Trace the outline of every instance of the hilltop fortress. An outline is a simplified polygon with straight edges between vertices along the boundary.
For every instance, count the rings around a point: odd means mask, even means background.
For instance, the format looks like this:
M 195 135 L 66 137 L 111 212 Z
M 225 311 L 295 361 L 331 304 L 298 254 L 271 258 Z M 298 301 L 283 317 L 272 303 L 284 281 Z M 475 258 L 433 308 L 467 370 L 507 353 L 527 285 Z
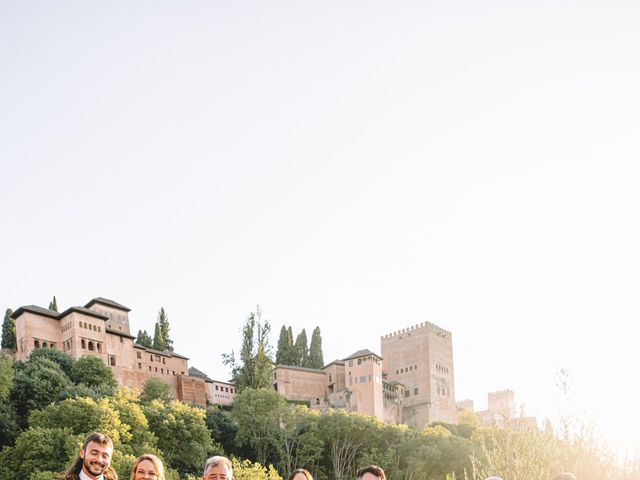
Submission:
M 309 401 L 312 409 L 343 408 L 348 411 L 368 414 L 390 423 L 403 423 L 420 428 L 434 421 L 457 423 L 457 409 L 455 401 L 454 376 L 451 333 L 431 323 L 425 322 L 381 337 L 381 357 L 367 349 L 358 351 L 343 359 L 333 361 L 321 369 L 315 369 L 278 365 L 274 368 L 273 379 L 274 388 L 289 400 Z
M 321 369 L 314 369 L 280 365 L 274 367 L 272 380 L 274 389 L 289 400 L 309 402 L 310 407 L 316 409 L 339 408 L 371 415 L 390 423 L 404 423 L 419 428 L 435 421 L 457 423 L 457 408 L 455 400 L 453 353 L 451 333 L 431 323 L 425 322 L 381 336 L 381 356 L 367 349 L 359 350 L 345 358 L 333 361 Z M 20 307 L 12 315 L 16 322 L 17 350 L 14 357 L 23 362 L 35 348 L 51 348 L 63 351 L 75 359 L 88 355 L 100 358 L 110 367 L 119 385 L 141 389 L 149 378 L 159 378 L 170 385 L 176 398 L 182 401 L 199 405 L 232 403 L 236 393 L 233 383 L 213 380 L 204 373 L 188 365 L 188 358 L 175 352 L 159 351 L 136 344 L 129 325 L 129 308 L 106 298 L 96 297 L 83 306 L 70 308 L 60 313 L 33 305 Z

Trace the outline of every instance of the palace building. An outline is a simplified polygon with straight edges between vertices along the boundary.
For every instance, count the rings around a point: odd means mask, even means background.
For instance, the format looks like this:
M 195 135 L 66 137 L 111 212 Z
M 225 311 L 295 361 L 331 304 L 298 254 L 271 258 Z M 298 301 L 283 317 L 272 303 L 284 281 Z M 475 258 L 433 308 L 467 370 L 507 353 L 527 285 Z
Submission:
M 20 307 L 12 315 L 16 323 L 17 349 L 15 355 L 17 361 L 25 361 L 33 350 L 39 348 L 50 348 L 63 351 L 75 359 L 85 356 L 94 356 L 102 359 L 111 369 L 119 385 L 141 390 L 149 378 L 158 378 L 170 385 L 176 398 L 187 403 L 206 406 L 208 398 L 207 383 L 201 378 L 189 375 L 188 358 L 175 352 L 154 350 L 135 343 L 135 337 L 131 334 L 129 320 L 130 309 L 109 299 L 98 297 L 93 299 L 83 306 L 71 307 L 61 313 L 33 305 Z

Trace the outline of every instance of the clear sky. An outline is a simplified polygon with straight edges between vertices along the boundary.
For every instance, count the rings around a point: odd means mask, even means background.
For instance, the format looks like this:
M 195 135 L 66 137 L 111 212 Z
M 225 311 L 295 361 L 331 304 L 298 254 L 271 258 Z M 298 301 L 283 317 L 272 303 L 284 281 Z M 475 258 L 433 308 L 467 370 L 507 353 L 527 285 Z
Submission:
M 425 320 L 453 332 L 457 399 L 471 398 L 483 409 L 487 392 L 510 387 L 528 414 L 553 415 L 559 405 L 553 376 L 562 367 L 571 373 L 576 407 L 592 415 L 615 446 L 640 447 L 635 425 L 640 425 L 637 385 L 640 272 L 640 172 L 638 134 L 640 130 L 640 4 L 630 1 L 420 2 L 220 2 L 214 1 L 62 2 L 0 1 L 0 189 L 1 249 L 0 308 L 47 304 L 55 294 L 62 309 L 101 295 L 131 307 L 131 328 L 151 331 L 161 305 L 168 311 L 176 350 L 213 378 L 228 379 L 220 354 L 239 348 L 241 323 L 258 303 L 272 324 L 274 345 L 282 324 L 310 331 L 320 325 L 326 362 L 365 348 L 380 352 L 380 336 Z

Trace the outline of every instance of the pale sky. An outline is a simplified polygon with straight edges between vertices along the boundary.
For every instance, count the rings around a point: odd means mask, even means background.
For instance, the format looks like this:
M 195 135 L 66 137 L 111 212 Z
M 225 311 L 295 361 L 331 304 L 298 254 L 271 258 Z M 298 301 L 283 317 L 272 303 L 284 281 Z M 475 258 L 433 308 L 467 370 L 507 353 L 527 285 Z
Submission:
M 45 305 L 56 294 L 61 310 L 102 295 L 130 307 L 131 330 L 152 329 L 160 306 L 168 310 L 176 351 L 191 358 L 190 364 L 218 379 L 230 378 L 220 354 L 239 348 L 241 324 L 258 303 L 272 324 L 274 346 L 281 326 L 322 330 L 325 362 L 368 348 L 379 353 L 381 335 L 428 320 L 453 333 L 457 399 L 470 398 L 485 409 L 487 392 L 510 387 L 528 414 L 554 415 L 559 407 L 554 375 L 561 367 L 571 371 L 576 407 L 594 417 L 606 437 L 618 447 L 640 448 L 637 382 L 640 269 L 640 172 L 638 136 L 640 129 L 640 4 L 631 1 L 569 2 L 216 2 L 50 2 L 0 1 L 0 218 L 2 222 L 0 308 Z

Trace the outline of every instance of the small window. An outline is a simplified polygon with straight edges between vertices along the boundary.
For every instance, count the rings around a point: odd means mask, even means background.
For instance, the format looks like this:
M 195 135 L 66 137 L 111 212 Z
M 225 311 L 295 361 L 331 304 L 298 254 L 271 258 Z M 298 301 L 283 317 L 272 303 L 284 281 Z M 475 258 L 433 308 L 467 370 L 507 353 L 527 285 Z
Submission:
M 153 355 L 150 355 L 150 361 L 153 362 Z
M 410 395 L 410 391 L 408 388 L 406 391 L 405 389 L 404 395 L 405 397 L 409 397 Z
M 88 344 L 88 350 L 93 351 L 94 351 L 94 345 L 93 341 L 89 341 Z
M 367 381 L 367 377 L 363 375 L 364 376 L 360 376 L 359 381 L 361 383 L 365 383 Z
M 81 348 L 83 349 L 87 348 L 86 347 L 85 339 L 81 339 Z
M 353 367 L 353 360 L 349 360 L 349 364 L 348 365 L 349 367 Z
M 114 355 L 110 355 L 109 358 L 109 365 L 112 366 L 116 366 L 116 357 Z
M 417 396 L 418 394 L 418 387 L 415 387 L 414 390 L 414 396 Z
M 155 372 L 158 372 L 158 368 L 156 366 L 155 368 Z
M 417 365 L 414 365 L 414 369 L 417 369 Z
M 38 340 L 34 340 L 34 346 L 35 348 L 39 348 L 40 346 L 39 342 Z
M 42 348 L 46 348 L 47 346 L 47 342 L 43 341 L 42 344 Z
M 149 371 L 152 371 L 152 367 L 150 366 L 148 367 Z
M 97 345 L 97 351 L 100 352 L 101 352 L 101 345 L 99 342 L 95 345 Z
M 142 365 L 139 361 L 138 366 L 139 367 L 137 368 L 142 369 Z
M 164 373 L 164 369 L 162 367 L 161 369 L 161 373 Z
M 349 385 L 352 385 L 353 381 L 353 377 L 350 376 L 349 379 Z
M 165 364 L 166 362 L 165 363 L 165 359 L 163 356 L 162 361 L 162 363 Z
M 98 332 L 101 333 L 101 328 L 102 327 L 98 326 Z
M 137 352 L 137 358 L 140 359 L 141 359 L 141 352 Z

